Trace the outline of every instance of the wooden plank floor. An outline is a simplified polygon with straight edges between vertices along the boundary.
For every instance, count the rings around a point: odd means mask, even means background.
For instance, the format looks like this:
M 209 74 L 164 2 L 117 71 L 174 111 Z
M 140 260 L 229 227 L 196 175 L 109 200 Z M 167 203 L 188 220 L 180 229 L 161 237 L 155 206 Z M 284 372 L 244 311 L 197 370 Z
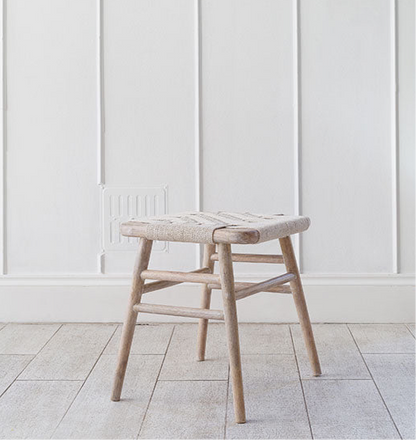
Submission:
M 323 371 L 321 378 L 312 377 L 298 324 L 242 324 L 240 333 L 247 416 L 247 425 L 234 424 L 225 335 L 223 324 L 210 324 L 206 362 L 196 362 L 196 324 L 158 324 L 137 326 L 121 402 L 110 402 L 110 394 L 121 327 L 114 324 L 0 324 L 0 438 L 73 438 L 86 439 L 167 438 L 300 439 L 415 439 L 415 341 L 414 324 L 316 324 L 314 328 Z

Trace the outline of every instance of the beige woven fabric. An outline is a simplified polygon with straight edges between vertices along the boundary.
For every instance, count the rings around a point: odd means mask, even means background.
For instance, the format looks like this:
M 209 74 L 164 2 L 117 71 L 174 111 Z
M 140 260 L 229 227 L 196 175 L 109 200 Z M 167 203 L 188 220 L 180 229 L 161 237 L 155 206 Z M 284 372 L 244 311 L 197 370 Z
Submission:
M 287 236 L 304 231 L 310 226 L 310 218 L 301 216 L 288 216 L 281 214 L 262 215 L 262 214 L 241 213 L 219 212 L 215 213 L 205 212 L 186 212 L 181 214 L 144 218 L 137 220 L 133 219 L 128 223 L 135 222 L 141 225 L 146 224 L 146 230 L 145 236 L 150 240 L 202 243 L 214 243 L 213 235 L 216 230 L 222 228 L 248 228 L 259 232 L 259 243 Z

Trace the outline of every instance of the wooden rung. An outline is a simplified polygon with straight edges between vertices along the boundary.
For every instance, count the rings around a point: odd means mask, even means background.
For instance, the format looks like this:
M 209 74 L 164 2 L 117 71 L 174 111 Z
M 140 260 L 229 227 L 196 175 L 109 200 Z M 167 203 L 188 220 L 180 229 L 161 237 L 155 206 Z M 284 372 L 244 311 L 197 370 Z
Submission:
M 156 281 L 146 284 L 145 284 L 143 293 L 148 293 L 180 284 L 183 282 L 179 281 Z M 209 273 L 210 269 L 208 267 L 204 267 L 199 269 L 198 269 L 191 272 L 192 273 Z
M 232 253 L 232 261 L 235 262 L 263 263 L 284 264 L 283 256 L 281 255 L 254 254 L 246 254 Z M 211 257 L 211 260 L 218 261 L 219 257 L 218 258 L 218 253 L 214 253 Z
M 290 286 L 286 285 L 278 285 L 273 287 L 265 288 L 261 291 L 263 292 L 267 292 L 280 293 L 291 294 L 292 292 Z M 259 283 L 245 282 L 235 282 L 235 288 L 236 292 L 249 287 L 257 285 Z M 222 288 L 220 284 L 210 284 L 207 286 L 211 289 L 216 289 L 221 290 Z
M 145 313 L 166 315 L 187 317 L 208 319 L 219 320 L 224 320 L 224 313 L 220 310 L 215 310 L 173 306 L 152 304 L 141 303 L 133 306 L 133 310 L 139 312 Z
M 287 273 L 260 283 L 255 283 L 251 286 L 237 291 L 236 294 L 236 299 L 238 300 L 252 295 L 265 290 L 265 289 L 269 288 L 286 283 L 293 280 L 295 277 L 295 275 L 291 273 Z
M 141 274 L 141 279 L 150 279 L 164 281 L 170 281 L 180 283 L 184 282 L 199 283 L 207 284 L 212 283 L 219 283 L 219 276 L 217 275 L 205 273 L 181 272 L 168 271 L 148 270 L 144 270 Z

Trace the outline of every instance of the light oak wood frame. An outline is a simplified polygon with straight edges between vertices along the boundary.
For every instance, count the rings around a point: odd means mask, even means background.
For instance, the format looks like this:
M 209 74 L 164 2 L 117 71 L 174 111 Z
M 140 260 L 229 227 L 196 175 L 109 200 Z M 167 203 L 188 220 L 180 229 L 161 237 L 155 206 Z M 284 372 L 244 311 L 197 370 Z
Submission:
M 308 355 L 312 368 L 314 376 L 318 376 L 321 375 L 321 369 L 309 315 L 306 303 L 305 297 L 297 263 L 290 236 L 279 239 L 285 265 L 288 272 L 289 272 L 296 276 L 290 281 L 290 285 L 304 339 Z
M 234 280 L 232 256 L 230 244 L 219 244 L 219 262 L 223 301 L 225 323 L 229 355 L 230 372 L 232 384 L 232 388 L 235 418 L 236 423 L 245 423 L 246 420 L 243 387 L 240 348 L 239 341 L 238 324 Z
M 208 319 L 201 318 L 198 325 L 197 344 L 197 360 L 201 361 L 205 360 L 205 356 L 207 335 L 208 323 Z M 211 258 L 214 254 L 215 250 L 215 245 L 207 244 L 204 245 L 203 266 L 208 268 L 209 272 L 213 273 L 215 261 Z M 212 288 L 211 284 L 203 284 L 201 292 L 201 308 L 206 309 L 210 308 Z
M 111 400 L 116 401 L 120 400 L 121 393 L 129 356 L 135 328 L 138 312 L 133 307 L 141 302 L 141 298 L 144 288 L 144 281 L 141 277 L 141 274 L 148 266 L 153 242 L 141 237 L 139 241 L 139 247 L 133 272 L 133 276 L 131 292 L 125 320 L 123 326 L 116 370 Z
M 283 255 L 232 254 L 230 243 L 218 243 L 218 253 L 215 252 L 216 245 L 204 245 L 203 267 L 191 272 L 180 272 L 147 270 L 153 241 L 140 237 L 138 253 L 134 268 L 131 293 L 126 318 L 124 322 L 112 395 L 112 401 L 118 401 L 120 398 L 138 312 L 199 318 L 197 345 L 197 360 L 204 361 L 205 355 L 208 323 L 208 319 L 225 320 L 235 416 L 236 423 L 246 423 L 245 410 L 236 301 L 262 291 L 281 293 L 292 293 L 301 326 L 306 347 L 314 375 L 321 375 L 321 369 L 297 264 L 290 236 L 279 239 Z M 199 283 L 203 285 L 201 295 L 201 308 L 180 307 L 140 303 L 143 294 L 182 283 L 183 282 Z M 287 273 L 259 283 L 234 282 L 233 261 L 239 262 L 285 264 Z M 210 309 L 211 295 L 212 289 L 222 289 L 223 303 L 223 311 Z M 219 261 L 219 275 L 213 274 L 215 261 Z M 145 284 L 145 279 L 152 279 L 157 281 Z

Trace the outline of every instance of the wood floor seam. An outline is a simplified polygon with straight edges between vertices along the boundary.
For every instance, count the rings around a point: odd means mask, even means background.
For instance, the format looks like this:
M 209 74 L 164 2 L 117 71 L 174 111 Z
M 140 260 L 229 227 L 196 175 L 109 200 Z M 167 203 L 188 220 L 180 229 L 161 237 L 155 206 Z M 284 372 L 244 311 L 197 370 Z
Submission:
M 305 407 L 310 432 L 312 440 L 314 439 L 314 436 L 311 422 L 307 403 L 304 389 L 302 381 L 301 374 L 298 361 L 297 356 L 296 348 L 294 343 L 292 331 L 291 326 L 289 326 L 289 330 L 292 343 L 294 352 L 294 356 L 297 370 L 298 374 L 299 381 L 301 388 L 302 392 L 303 400 Z
M 381 399 L 386 409 L 395 428 L 401 440 L 403 438 L 394 420 L 389 408 L 388 407 L 381 393 L 379 388 L 376 383 L 365 359 L 353 334 L 351 330 L 349 325 L 346 326 L 349 330 L 354 341 L 355 342 L 360 353 L 363 361 L 370 375 L 371 379 L 374 384 Z
M 165 354 L 163 355 L 163 359 L 160 366 L 159 371 L 157 376 L 147 405 L 144 414 L 136 437 L 134 438 L 138 439 L 142 430 L 146 417 L 147 413 L 153 397 L 157 384 L 158 384 L 160 375 L 165 361 L 167 352 L 168 350 L 176 328 L 175 324 L 172 329 L 168 343 L 166 347 Z
M 415 378 L 414 374 L 415 356 L 411 351 L 414 338 L 406 324 L 315 324 L 313 328 L 322 367 L 322 376 L 313 378 L 299 325 L 241 324 L 242 369 L 247 418 L 247 424 L 235 424 L 230 371 L 226 351 L 224 324 L 209 324 L 206 362 L 197 362 L 194 351 L 197 338 L 197 324 L 157 324 L 137 326 L 121 401 L 113 403 L 110 398 L 121 326 L 94 324 L 80 328 L 74 322 L 62 333 L 62 325 L 23 328 L 26 324 L 11 325 L 0 341 L 0 438 L 123 439 L 151 438 L 286 439 L 360 438 L 377 439 L 415 439 Z M 33 352 L 37 354 L 5 354 L 20 351 Z M 28 374 L 22 375 L 29 365 L 33 367 Z M 41 355 L 42 362 L 33 363 Z
M 72 406 L 83 387 L 100 359 L 102 354 L 111 340 L 114 334 L 117 329 L 116 325 L 113 331 L 109 337 L 107 342 L 104 346 L 100 354 L 97 358 L 94 364 L 90 370 L 87 376 L 82 382 L 83 382 L 81 386 L 75 395 L 73 399 L 63 415 L 52 434 L 49 438 L 53 438 L 60 425 L 64 419 L 66 415 Z

